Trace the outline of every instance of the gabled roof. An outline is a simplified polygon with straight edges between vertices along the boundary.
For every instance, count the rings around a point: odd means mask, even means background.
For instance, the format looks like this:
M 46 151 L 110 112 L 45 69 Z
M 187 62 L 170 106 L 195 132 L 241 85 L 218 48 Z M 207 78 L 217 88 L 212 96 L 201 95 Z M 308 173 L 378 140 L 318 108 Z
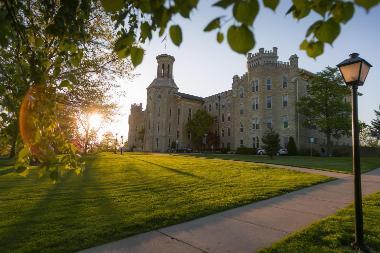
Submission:
M 197 96 L 192 95 L 184 93 L 176 92 L 175 94 L 181 97 L 186 99 L 195 100 L 203 102 L 204 100 L 204 98 Z

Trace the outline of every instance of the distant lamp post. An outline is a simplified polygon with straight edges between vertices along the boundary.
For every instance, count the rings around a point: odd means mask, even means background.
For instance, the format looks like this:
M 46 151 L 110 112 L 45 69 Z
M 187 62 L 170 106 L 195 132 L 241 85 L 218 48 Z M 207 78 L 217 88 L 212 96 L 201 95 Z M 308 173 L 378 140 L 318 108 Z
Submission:
M 120 150 L 121 156 L 123 153 L 123 143 L 124 145 L 123 139 L 123 135 L 121 135 L 121 145 Z
M 115 140 L 115 148 L 114 152 L 116 155 L 117 151 L 118 139 L 117 140 L 118 133 L 114 134 L 116 135 Z
M 346 84 L 351 87 L 352 91 L 352 151 L 353 163 L 355 199 L 355 241 L 353 244 L 354 247 L 361 250 L 366 251 L 366 248 L 364 244 L 363 231 L 363 220 L 362 201 L 361 180 L 360 157 L 359 129 L 358 118 L 358 107 L 357 94 L 358 86 L 362 86 L 372 65 L 365 60 L 359 57 L 359 53 L 351 53 L 350 57 L 337 65 Z

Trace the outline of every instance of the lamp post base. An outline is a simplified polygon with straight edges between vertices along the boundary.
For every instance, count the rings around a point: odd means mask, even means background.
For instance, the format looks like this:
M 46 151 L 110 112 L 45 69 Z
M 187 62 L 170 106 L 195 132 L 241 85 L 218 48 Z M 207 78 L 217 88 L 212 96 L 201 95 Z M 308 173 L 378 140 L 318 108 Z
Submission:
M 351 245 L 353 249 L 360 253 L 370 253 L 375 252 L 373 251 L 368 247 L 364 244 L 359 244 L 356 242 L 352 242 Z

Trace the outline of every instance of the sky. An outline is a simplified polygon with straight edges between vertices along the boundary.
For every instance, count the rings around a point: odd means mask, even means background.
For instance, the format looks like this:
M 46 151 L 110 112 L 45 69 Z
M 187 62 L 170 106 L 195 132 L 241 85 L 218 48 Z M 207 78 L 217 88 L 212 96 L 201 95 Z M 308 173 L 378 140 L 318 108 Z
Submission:
M 161 38 L 156 34 L 153 40 L 143 45 L 145 52 L 143 63 L 136 68 L 133 73 L 138 75 L 131 80 L 124 78 L 119 80 L 121 87 L 126 93 L 125 97 L 115 98 L 120 108 L 119 114 L 112 123 L 104 127 L 101 132 L 110 131 L 119 135 L 128 136 L 128 118 L 130 111 L 130 105 L 134 103 L 142 103 L 144 108 L 146 103 L 146 87 L 155 79 L 157 65 L 156 56 L 163 53 L 175 56 L 173 75 L 180 92 L 191 94 L 204 97 L 230 89 L 233 75 L 243 75 L 246 71 L 246 56 L 235 53 L 231 50 L 226 40 L 221 44 L 216 43 L 216 32 L 204 33 L 203 29 L 212 19 L 222 15 L 232 16 L 232 12 L 211 6 L 214 1 L 204 1 L 200 1 L 197 11 L 192 12 L 191 20 L 176 19 L 173 21 L 181 26 L 183 33 L 183 41 L 180 47 L 175 47 L 168 37 L 166 50 Z M 299 66 L 314 73 L 322 70 L 327 66 L 333 66 L 347 58 L 350 53 L 356 52 L 374 66 L 369 72 L 365 85 L 358 90 L 363 94 L 359 99 L 359 119 L 369 123 L 374 117 L 373 109 L 379 109 L 380 102 L 380 5 L 373 9 L 367 14 L 363 8 L 357 8 L 352 20 L 342 26 L 340 35 L 331 46 L 326 44 L 324 54 L 315 60 L 308 57 L 304 51 L 299 50 L 299 45 L 304 38 L 308 27 L 320 17 L 315 14 L 298 22 L 290 15 L 284 15 L 291 5 L 291 0 L 282 0 L 275 12 L 260 5 L 260 12 L 254 23 L 254 30 L 256 45 L 251 52 L 255 53 L 260 48 L 271 49 L 278 46 L 279 61 L 288 61 L 291 54 L 299 55 Z

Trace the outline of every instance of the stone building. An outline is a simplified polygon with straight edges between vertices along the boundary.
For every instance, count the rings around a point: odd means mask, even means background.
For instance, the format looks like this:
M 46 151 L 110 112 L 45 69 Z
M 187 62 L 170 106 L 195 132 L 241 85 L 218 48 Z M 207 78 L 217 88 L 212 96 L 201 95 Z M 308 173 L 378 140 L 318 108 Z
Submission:
M 128 144 L 130 149 L 152 152 L 166 152 L 174 143 L 177 148 L 191 147 L 191 136 L 186 130 L 186 124 L 196 110 L 203 109 L 215 117 L 214 131 L 220 136 L 220 148 L 229 148 L 233 150 L 241 146 L 258 148 L 262 145 L 261 138 L 266 131 L 271 128 L 280 134 L 281 146 L 286 146 L 290 136 L 294 138 L 298 148 L 310 148 L 310 138 L 314 139 L 314 148 L 321 150 L 325 144 L 324 137 L 316 130 L 304 128 L 302 124 L 303 118 L 296 112 L 296 103 L 299 98 L 307 94 L 307 89 L 312 73 L 299 67 L 297 55 L 291 55 L 288 62 L 278 61 L 277 47 L 273 47 L 272 51 L 260 48 L 258 53 L 249 53 L 247 57 L 247 72 L 242 76 L 233 76 L 231 89 L 205 98 L 181 93 L 173 78 L 173 69 L 174 57 L 166 54 L 157 56 L 157 76 L 147 88 L 147 106 L 143 112 L 142 105 L 132 105 L 129 120 Z M 350 139 L 340 139 L 340 144 L 349 144 Z

